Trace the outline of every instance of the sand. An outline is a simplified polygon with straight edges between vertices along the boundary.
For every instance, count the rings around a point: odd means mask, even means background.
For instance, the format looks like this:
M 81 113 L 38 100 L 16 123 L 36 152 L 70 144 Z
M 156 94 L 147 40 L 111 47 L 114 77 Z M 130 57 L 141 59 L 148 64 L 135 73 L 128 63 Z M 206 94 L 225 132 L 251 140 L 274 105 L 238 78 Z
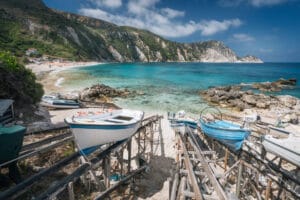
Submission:
M 42 73 L 53 72 L 57 72 L 68 69 L 77 67 L 90 66 L 95 65 L 102 64 L 104 63 L 94 62 L 76 62 L 66 61 L 64 62 L 50 62 L 34 63 L 26 65 L 25 67 L 32 70 L 32 72 L 38 75 Z

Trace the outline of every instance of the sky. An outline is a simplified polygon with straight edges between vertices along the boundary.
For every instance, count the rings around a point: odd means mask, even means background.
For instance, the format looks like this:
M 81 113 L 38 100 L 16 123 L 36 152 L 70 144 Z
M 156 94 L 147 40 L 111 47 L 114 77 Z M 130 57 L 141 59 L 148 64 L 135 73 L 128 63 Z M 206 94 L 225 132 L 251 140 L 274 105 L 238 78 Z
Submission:
M 240 56 L 251 55 L 257 56 L 266 62 L 300 62 L 300 0 L 43 0 L 48 7 L 91 17 L 97 18 L 120 25 L 125 25 L 148 30 L 170 40 L 180 42 L 195 42 L 211 40 L 219 40 L 232 49 Z

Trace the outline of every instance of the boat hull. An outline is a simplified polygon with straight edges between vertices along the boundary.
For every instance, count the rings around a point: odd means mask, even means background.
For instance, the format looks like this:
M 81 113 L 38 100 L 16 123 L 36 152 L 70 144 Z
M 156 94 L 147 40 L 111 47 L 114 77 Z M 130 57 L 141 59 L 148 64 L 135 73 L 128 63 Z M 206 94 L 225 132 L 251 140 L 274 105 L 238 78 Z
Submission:
M 231 149 L 235 151 L 239 150 L 242 146 L 244 139 L 250 134 L 250 130 L 240 128 L 239 126 L 228 122 L 223 121 L 219 121 L 209 122 L 207 123 L 202 120 L 200 120 L 200 127 L 201 129 L 207 136 L 217 140 L 222 143 L 229 147 Z
M 41 102 L 41 105 L 47 107 L 51 108 L 64 109 L 73 109 L 81 107 L 78 105 L 80 104 L 76 105 L 60 104 L 54 104 L 45 102 Z
M 132 124 L 126 125 L 105 126 L 101 125 L 84 125 L 70 124 L 70 127 L 74 135 L 76 143 L 77 143 L 80 149 L 84 151 L 85 150 L 92 147 L 98 146 L 109 143 L 114 142 L 120 141 L 126 139 L 130 137 L 136 132 L 140 125 L 140 122 Z
M 268 136 L 265 136 L 262 143 L 266 151 L 285 159 L 286 160 L 294 164 L 299 167 L 300 167 L 300 161 L 299 142 L 300 142 L 299 138 L 293 138 L 281 139 L 277 139 L 267 135 Z M 286 144 L 287 145 L 279 144 L 282 143 L 282 142 Z

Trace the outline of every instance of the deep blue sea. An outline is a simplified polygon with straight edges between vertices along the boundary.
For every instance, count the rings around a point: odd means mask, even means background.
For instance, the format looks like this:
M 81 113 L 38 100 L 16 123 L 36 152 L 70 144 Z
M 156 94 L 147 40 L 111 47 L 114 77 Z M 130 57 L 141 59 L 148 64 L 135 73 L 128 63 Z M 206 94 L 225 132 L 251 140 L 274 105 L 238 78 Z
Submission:
M 200 90 L 213 86 L 219 86 L 235 84 L 274 81 L 283 78 L 287 79 L 295 77 L 298 81 L 297 86 L 292 90 L 285 90 L 279 93 L 274 93 L 275 95 L 282 94 L 289 94 L 300 98 L 300 63 L 274 63 L 252 64 L 228 64 L 220 63 L 216 64 L 206 63 L 131 63 L 129 64 L 103 64 L 95 66 L 76 68 L 63 72 L 65 79 L 63 86 L 69 89 L 78 89 L 90 86 L 96 83 L 102 83 L 113 87 L 139 91 L 144 94 L 132 98 L 124 99 L 117 99 L 115 103 L 123 107 L 147 110 L 166 111 L 177 111 L 181 109 L 191 113 L 199 113 L 205 105 L 198 94 Z

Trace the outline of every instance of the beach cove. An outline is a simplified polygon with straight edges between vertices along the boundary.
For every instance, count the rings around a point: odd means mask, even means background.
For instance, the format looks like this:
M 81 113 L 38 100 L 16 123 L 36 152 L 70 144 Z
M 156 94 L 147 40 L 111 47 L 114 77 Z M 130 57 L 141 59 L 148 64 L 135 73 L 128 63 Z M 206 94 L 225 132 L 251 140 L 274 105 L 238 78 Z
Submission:
M 190 113 L 196 114 L 200 112 L 202 108 L 207 104 L 200 98 L 199 93 L 202 90 L 217 86 L 224 86 L 243 83 L 248 84 L 259 82 L 263 82 L 274 81 L 284 77 L 285 79 L 294 78 L 300 81 L 300 68 L 298 63 L 274 63 L 252 64 L 204 63 L 149 63 L 151 64 L 137 63 L 119 64 L 115 64 L 105 64 L 89 66 L 77 68 L 72 68 L 49 74 L 48 79 L 50 88 L 46 88 L 46 92 L 58 92 L 56 91 L 70 92 L 92 86 L 94 84 L 104 84 L 114 88 L 123 89 L 134 90 L 141 94 L 131 98 L 121 99 L 115 99 L 113 102 L 122 107 L 135 108 L 145 110 L 160 110 L 165 112 L 169 111 L 184 110 Z M 273 95 L 291 95 L 300 98 L 300 88 L 299 81 L 294 88 L 272 93 L 266 93 Z

